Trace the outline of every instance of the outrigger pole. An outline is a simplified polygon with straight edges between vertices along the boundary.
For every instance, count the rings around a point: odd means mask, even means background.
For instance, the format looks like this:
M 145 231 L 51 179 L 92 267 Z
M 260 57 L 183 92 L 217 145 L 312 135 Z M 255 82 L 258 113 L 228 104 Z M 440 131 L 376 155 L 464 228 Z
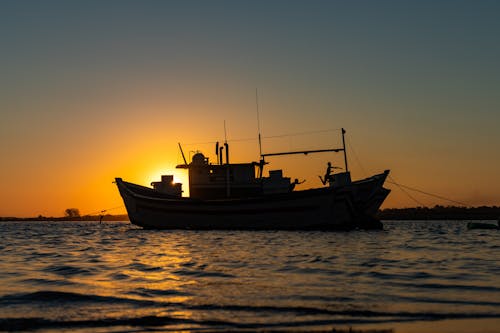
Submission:
M 180 142 L 178 142 L 178 146 L 179 146 L 182 157 L 184 161 L 185 166 L 186 165 L 188 164 L 187 162 L 181 146 Z
M 344 128 L 341 129 L 342 133 L 342 140 L 343 148 L 324 149 L 318 150 L 309 150 L 299 151 L 285 152 L 261 154 L 261 156 L 264 160 L 265 157 L 272 156 L 290 155 L 295 154 L 302 154 L 306 155 L 310 153 L 336 152 L 344 151 L 344 155 L 345 167 L 345 172 L 348 172 L 347 155 L 346 153 L 345 140 L 344 136 L 346 132 Z
M 331 149 L 313 150 L 297 151 L 287 152 L 273 153 L 261 154 L 262 157 L 273 156 L 287 155 L 298 154 L 302 154 L 306 155 L 310 153 L 314 153 L 331 152 L 337 152 L 345 150 L 342 148 L 337 148 L 335 149 Z

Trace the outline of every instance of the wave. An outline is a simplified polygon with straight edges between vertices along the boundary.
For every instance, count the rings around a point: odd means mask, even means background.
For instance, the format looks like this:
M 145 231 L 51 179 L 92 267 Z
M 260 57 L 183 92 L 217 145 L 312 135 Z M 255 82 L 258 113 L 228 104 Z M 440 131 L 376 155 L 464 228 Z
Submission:
M 63 303 L 98 303 L 115 304 L 120 303 L 141 306 L 163 307 L 168 306 L 177 307 L 181 307 L 186 310 L 215 311 L 228 311 L 262 313 L 285 313 L 299 315 L 328 315 L 358 317 L 395 317 L 436 319 L 457 318 L 481 318 L 500 317 L 500 312 L 496 313 L 486 313 L 434 312 L 389 312 L 350 308 L 344 309 L 340 308 L 338 309 L 298 306 L 269 306 L 239 305 L 223 304 L 219 305 L 213 304 L 196 304 L 178 303 L 121 297 L 93 295 L 69 292 L 55 291 L 37 291 L 35 292 L 5 295 L 0 298 L 0 306 L 16 305 L 25 303 L 30 304 L 37 302 L 54 303 L 55 307 Z M 188 294 L 174 290 L 159 290 L 143 288 L 130 293 L 145 296 L 156 296 L 160 295 L 167 296 L 190 296 Z M 480 302 L 479 305 L 499 305 L 499 302 Z M 421 299 L 414 299 L 414 301 L 433 302 L 433 300 L 423 298 Z
M 129 292 L 128 294 L 132 295 L 136 295 L 144 297 L 168 296 L 192 296 L 192 294 L 190 293 L 180 291 L 176 290 L 166 289 L 168 290 L 163 290 L 144 288 L 138 288 L 133 291 Z
M 453 319 L 486 318 L 500 318 L 500 312 L 496 313 L 488 313 L 432 312 L 407 312 L 403 311 L 397 312 L 390 312 L 356 309 L 326 309 L 310 307 L 303 307 L 299 306 L 291 307 L 265 306 L 225 305 L 196 305 L 186 307 L 191 310 L 211 310 L 252 312 L 265 313 L 286 313 L 296 315 L 326 315 L 346 317 L 350 317 L 349 322 L 354 318 L 389 318 L 393 321 L 408 320 L 430 320 Z M 393 319 L 400 318 L 397 320 Z
M 146 317 L 128 318 L 111 318 L 92 320 L 53 320 L 41 318 L 0 318 L 0 331 L 21 331 L 39 329 L 62 328 L 81 328 L 100 327 L 123 326 L 162 326 L 183 323 L 183 320 L 171 317 L 167 317 L 145 316 Z
M 93 275 L 93 272 L 90 270 L 71 266 L 67 265 L 51 265 L 46 267 L 45 267 L 42 271 L 66 277 L 68 276 L 79 275 Z
M 500 302 L 483 300 L 466 300 L 452 299 L 448 300 L 439 298 L 440 299 L 435 299 L 426 297 L 392 296 L 402 301 L 408 301 L 412 303 L 425 303 L 442 304 L 461 305 L 484 306 L 489 306 L 496 307 L 500 308 Z
M 236 276 L 235 275 L 219 272 L 214 272 L 199 270 L 195 270 L 181 269 L 179 270 L 173 271 L 173 273 L 178 275 L 185 276 L 207 277 L 216 277 L 229 278 L 233 278 Z
M 477 319 L 500 318 L 500 312 L 478 312 L 474 313 L 466 312 L 437 312 L 379 311 L 364 309 L 340 308 L 326 308 L 295 306 L 272 306 L 195 304 L 175 303 L 119 297 L 94 295 L 55 291 L 37 291 L 37 292 L 7 295 L 0 297 L 0 307 L 18 305 L 33 305 L 33 303 L 48 303 L 43 306 L 64 307 L 68 304 L 72 305 L 84 303 L 99 304 L 104 309 L 109 305 L 118 303 L 136 306 L 142 309 L 147 306 L 151 309 L 166 308 L 181 310 L 185 310 L 192 313 L 204 313 L 204 316 L 195 315 L 194 318 L 216 318 L 218 312 L 246 313 L 245 315 L 234 316 L 229 320 L 208 320 L 151 315 L 132 317 L 119 317 L 62 319 L 58 319 L 35 317 L 13 318 L 0 318 L 0 331 L 14 331 L 38 329 L 77 328 L 124 326 L 152 327 L 174 325 L 200 326 L 216 330 L 281 328 L 293 328 L 332 325 L 346 324 L 383 323 L 438 320 L 451 319 Z M 172 290 L 145 289 L 137 290 L 142 296 L 153 295 L 178 295 L 178 291 Z M 250 318 L 261 318 L 264 314 L 269 320 L 264 323 L 257 319 Z M 231 321 L 237 317 L 250 319 L 243 321 Z
M 53 303 L 58 305 L 61 303 L 129 303 L 140 305 L 154 305 L 155 303 L 151 301 L 125 298 L 120 297 L 108 296 L 91 295 L 78 293 L 57 291 L 37 291 L 30 293 L 24 293 L 5 295 L 0 298 L 0 305 L 24 304 L 31 304 L 35 302 L 40 302 Z
M 0 331 L 21 331 L 38 329 L 77 328 L 107 327 L 120 326 L 145 327 L 160 327 L 164 328 L 169 325 L 183 325 L 184 328 L 191 326 L 199 328 L 204 327 L 209 329 L 226 330 L 242 329 L 240 330 L 274 328 L 292 328 L 348 324 L 367 324 L 416 321 L 423 320 L 466 319 L 476 319 L 499 318 L 500 314 L 477 314 L 473 316 L 464 314 L 444 315 L 440 315 L 429 313 L 425 314 L 393 313 L 378 313 L 378 318 L 372 318 L 364 316 L 357 318 L 343 318 L 298 320 L 293 317 L 275 322 L 262 323 L 258 322 L 240 322 L 217 320 L 199 320 L 188 318 L 181 318 L 166 316 L 145 316 L 129 318 L 110 318 L 82 320 L 54 320 L 35 317 L 27 318 L 0 318 Z M 345 315 L 345 313 L 339 313 L 339 315 Z M 359 314 L 356 310 L 354 314 Z M 362 314 L 368 314 L 362 311 Z
M 452 284 L 430 283 L 413 283 L 395 282 L 391 282 L 392 285 L 410 288 L 416 288 L 440 290 L 450 290 L 450 289 L 462 291 L 490 292 L 493 293 L 500 293 L 500 287 L 488 286 L 469 285 L 457 284 Z
M 42 278 L 27 278 L 29 279 L 24 279 L 20 281 L 25 284 L 34 285 L 57 286 L 74 286 L 77 284 L 76 283 L 66 280 L 57 280 Z
M 128 268 L 136 270 L 147 273 L 149 272 L 162 271 L 163 269 L 164 268 L 153 266 L 152 266 L 140 263 L 132 263 L 127 266 Z

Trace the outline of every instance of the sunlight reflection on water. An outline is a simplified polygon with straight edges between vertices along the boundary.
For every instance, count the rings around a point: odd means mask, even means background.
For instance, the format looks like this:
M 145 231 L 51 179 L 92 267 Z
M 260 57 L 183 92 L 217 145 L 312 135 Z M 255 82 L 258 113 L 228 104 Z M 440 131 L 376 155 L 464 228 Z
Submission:
M 28 327 L 44 327 L 54 329 L 85 326 L 108 327 L 109 331 L 123 326 L 196 327 L 207 329 L 329 329 L 337 325 L 386 325 L 393 328 L 398 322 L 424 322 L 448 319 L 500 320 L 499 231 L 467 231 L 464 221 L 444 221 L 440 222 L 386 222 L 384 231 L 318 232 L 174 231 L 149 231 L 136 228 L 127 223 L 59 222 L 1 222 L 0 329 L 15 329 L 15 318 L 22 318 Z

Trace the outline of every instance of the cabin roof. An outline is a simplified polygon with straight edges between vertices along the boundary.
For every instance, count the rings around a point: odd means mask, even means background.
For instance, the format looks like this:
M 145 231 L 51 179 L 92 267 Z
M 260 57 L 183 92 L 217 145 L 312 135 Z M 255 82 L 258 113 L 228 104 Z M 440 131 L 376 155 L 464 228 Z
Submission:
M 261 164 L 258 162 L 250 162 L 248 163 L 239 163 L 219 164 L 197 164 L 193 165 L 192 163 L 188 164 L 180 164 L 176 166 L 176 168 L 183 169 L 188 169 L 191 167 L 196 167 L 217 168 L 221 168 L 229 166 L 236 166 L 234 167 L 243 166 L 257 166 Z

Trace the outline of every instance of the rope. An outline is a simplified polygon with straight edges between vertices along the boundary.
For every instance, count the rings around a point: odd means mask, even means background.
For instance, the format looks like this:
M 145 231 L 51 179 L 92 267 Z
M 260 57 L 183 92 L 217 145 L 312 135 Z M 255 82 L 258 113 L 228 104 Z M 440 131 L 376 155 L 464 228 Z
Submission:
M 330 129 L 310 131 L 299 132 L 283 134 L 279 135 L 267 136 L 262 136 L 262 139 L 268 139 L 288 137 L 297 136 L 309 135 L 310 134 L 324 133 L 336 131 L 340 131 L 342 129 L 339 128 L 335 129 Z M 214 144 L 218 141 L 217 140 L 214 140 L 210 141 L 202 142 L 186 143 L 181 144 L 184 146 Z M 256 138 L 249 138 L 233 139 L 227 140 L 228 143 L 235 142 L 253 141 L 257 141 L 259 139 L 255 137 Z
M 463 206 L 470 206 L 469 204 L 458 201 L 451 199 L 438 195 L 427 192 L 414 188 L 401 184 L 396 183 L 393 178 L 390 175 L 389 178 L 393 181 L 389 181 L 387 182 L 398 186 L 400 189 L 405 188 L 409 190 L 421 193 L 430 196 L 437 198 L 454 203 L 459 204 Z M 403 192 L 407 193 L 404 191 L 403 191 Z
M 357 154 L 356 153 L 354 149 L 354 148 L 350 142 L 350 140 L 345 140 L 347 141 L 347 145 L 350 150 L 355 158 L 356 162 L 362 171 L 365 177 L 369 176 L 368 175 L 368 174 L 360 161 Z
M 212 140 L 214 141 L 202 142 L 188 143 L 184 143 L 181 145 L 186 146 L 203 145 L 214 144 L 218 141 L 216 140 Z M 243 138 L 241 139 L 235 139 L 227 140 L 228 143 L 237 142 L 252 141 L 256 141 L 259 139 L 255 138 Z
M 404 185 L 401 185 L 395 182 L 393 178 L 389 175 L 388 177 L 392 180 L 387 182 L 395 185 L 404 193 L 411 199 L 417 203 L 419 205 L 423 207 L 427 206 L 426 205 L 422 203 L 415 198 L 411 195 L 405 190 L 403 188 Z
M 294 136 L 298 136 L 312 134 L 323 133 L 336 131 L 340 131 L 342 129 L 338 128 L 336 129 L 330 129 L 311 131 L 299 132 L 286 134 L 270 136 L 268 136 L 262 137 L 266 139 L 273 138 L 277 138 Z
M 99 210 L 85 215 L 93 215 L 98 214 L 96 213 L 102 214 L 109 211 L 114 210 L 121 208 L 125 207 L 123 206 L 125 205 L 122 205 L 114 207 L 101 210 Z
M 405 190 L 406 189 L 417 192 L 437 198 L 465 206 L 470 206 L 470 205 L 438 195 L 427 192 L 398 183 L 393 179 L 391 175 L 387 177 L 392 181 L 385 181 L 395 185 L 412 200 L 421 206 L 425 207 L 426 205 L 421 202 Z M 357 163 L 361 169 L 364 174 L 367 175 L 367 173 L 359 159 L 349 139 L 349 141 L 346 142 L 350 150 L 354 156 Z

